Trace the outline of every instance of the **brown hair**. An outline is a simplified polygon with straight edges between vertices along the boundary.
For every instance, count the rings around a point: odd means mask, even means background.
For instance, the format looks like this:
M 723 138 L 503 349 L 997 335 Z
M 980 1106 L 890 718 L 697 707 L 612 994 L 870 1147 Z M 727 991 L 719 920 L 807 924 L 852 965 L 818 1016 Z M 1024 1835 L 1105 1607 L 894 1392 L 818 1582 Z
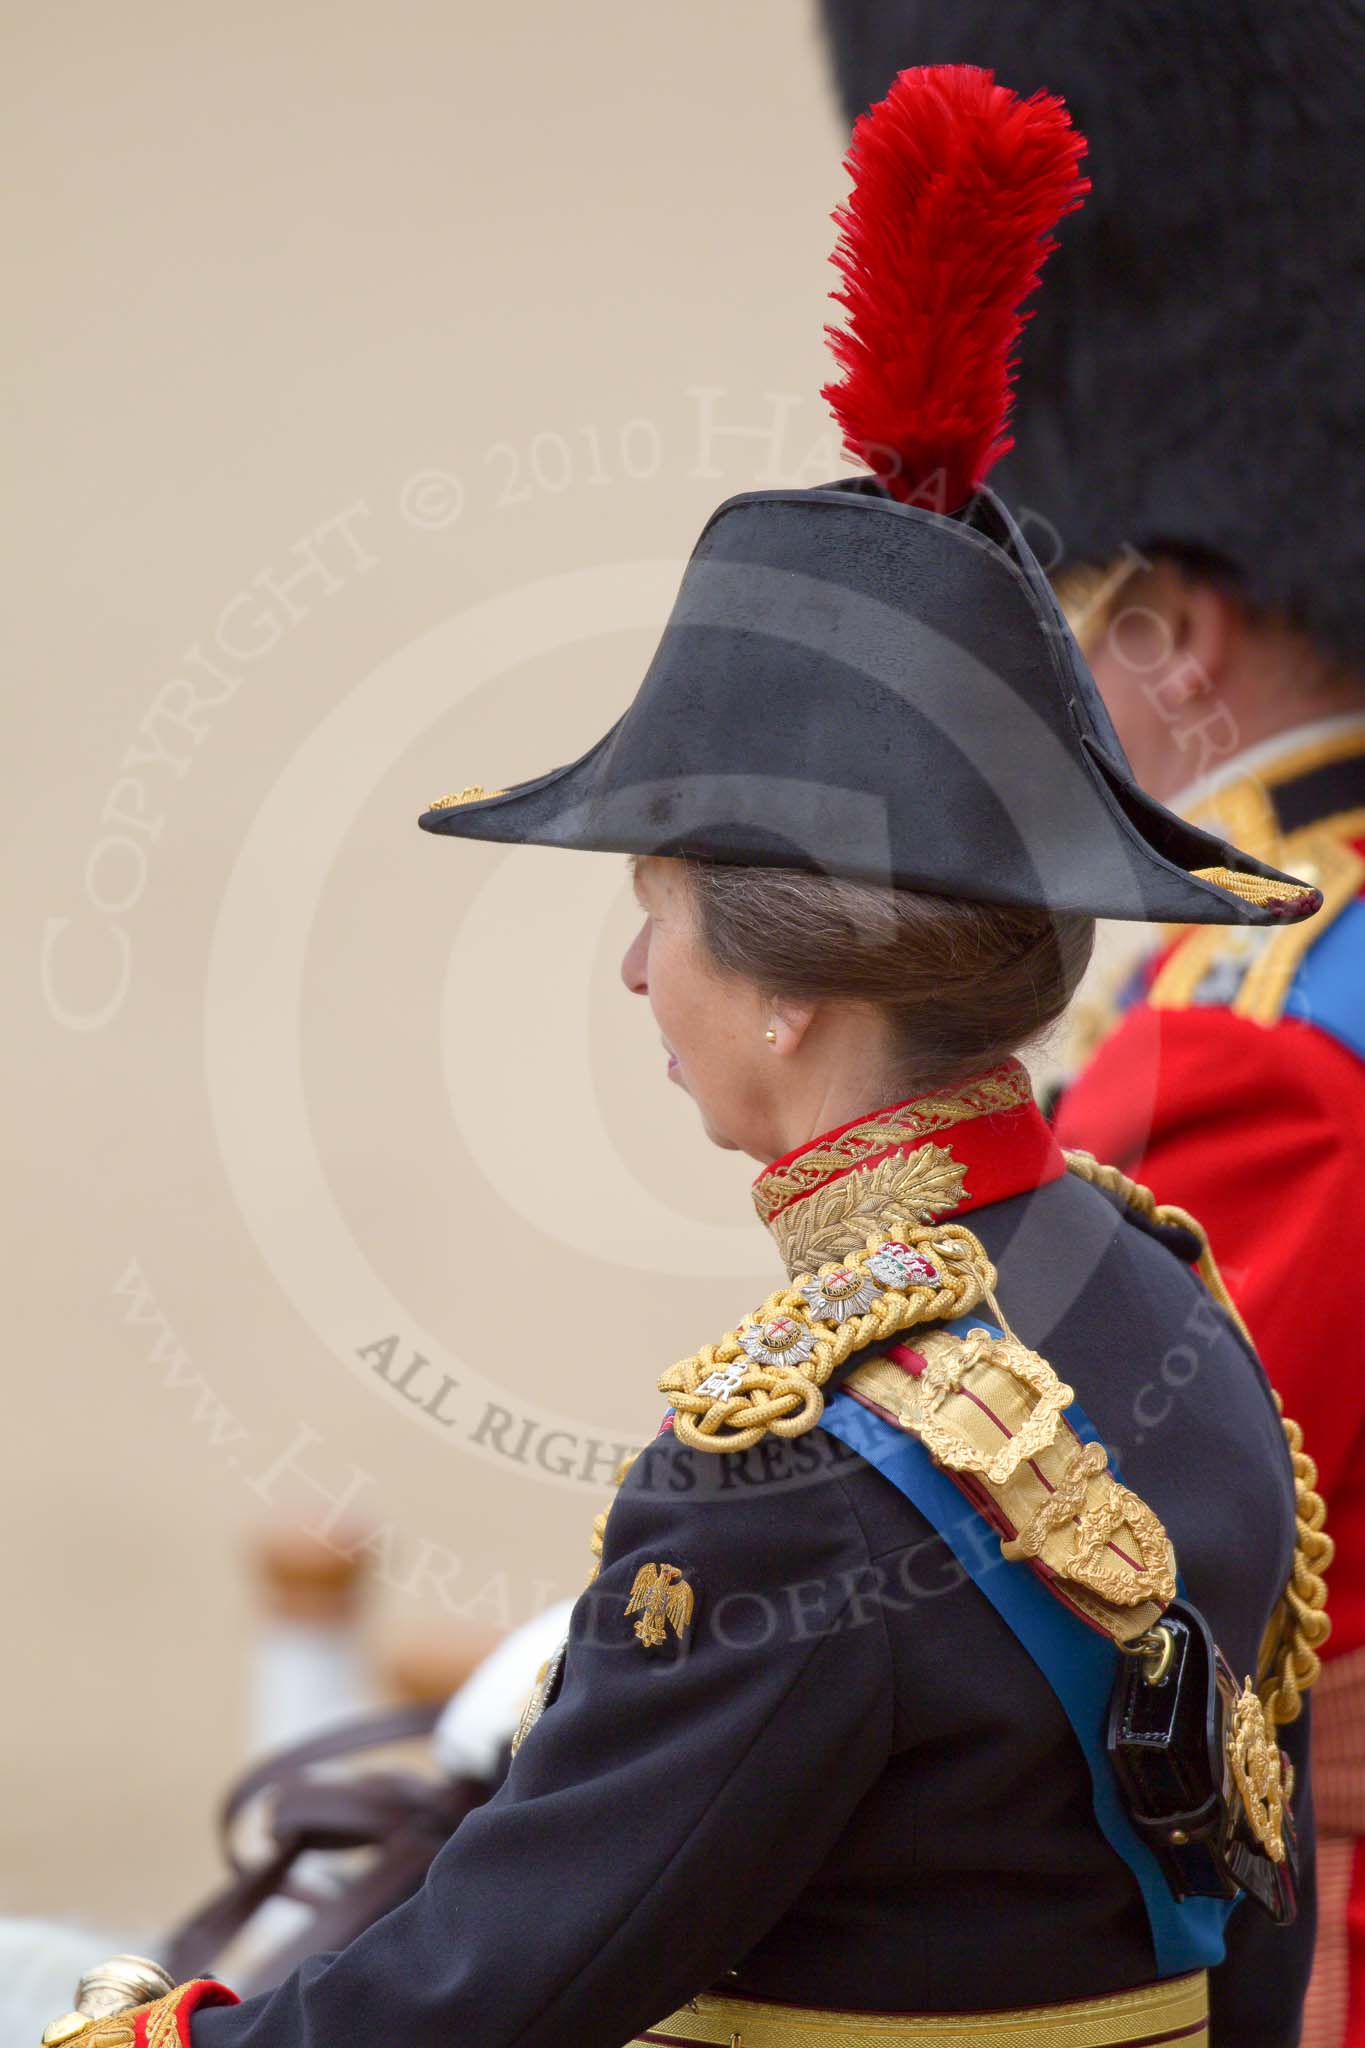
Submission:
M 970 902 L 790 870 L 716 865 L 688 859 L 686 865 L 702 943 L 718 969 L 744 976 L 776 999 L 848 1001 L 879 1010 L 890 1027 L 895 1075 L 908 1093 L 952 1085 L 986 1071 L 1027 1044 L 1061 1015 L 1087 967 L 1096 927 L 1090 916 Z

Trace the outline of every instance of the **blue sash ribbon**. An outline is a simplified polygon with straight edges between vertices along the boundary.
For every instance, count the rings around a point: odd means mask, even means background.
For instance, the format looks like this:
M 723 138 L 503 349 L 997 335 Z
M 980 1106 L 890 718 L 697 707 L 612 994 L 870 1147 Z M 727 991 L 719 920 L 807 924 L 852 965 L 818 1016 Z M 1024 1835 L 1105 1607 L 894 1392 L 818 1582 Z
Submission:
M 1176 1902 L 1152 1851 L 1139 1838 L 1128 1818 L 1106 1747 L 1108 1706 L 1120 1656 L 1114 1644 L 1070 1612 L 1024 1563 L 1006 1563 L 994 1544 L 984 1548 L 980 1535 L 987 1524 L 918 1440 L 843 1392 L 826 1403 L 820 1426 L 858 1453 L 911 1501 L 937 1532 L 1043 1673 L 1067 1716 L 1091 1771 L 1094 1814 L 1104 1837 L 1133 1873 L 1147 1911 L 1159 1977 L 1177 1976 L 1222 1962 L 1225 1922 L 1236 1902 L 1201 1897 Z M 1065 1418 L 1083 1442 L 1101 1441 L 1093 1425 L 1074 1402 Z M 943 1326 L 961 1335 L 977 1327 L 1000 1337 L 999 1328 L 979 1317 L 964 1317 Z

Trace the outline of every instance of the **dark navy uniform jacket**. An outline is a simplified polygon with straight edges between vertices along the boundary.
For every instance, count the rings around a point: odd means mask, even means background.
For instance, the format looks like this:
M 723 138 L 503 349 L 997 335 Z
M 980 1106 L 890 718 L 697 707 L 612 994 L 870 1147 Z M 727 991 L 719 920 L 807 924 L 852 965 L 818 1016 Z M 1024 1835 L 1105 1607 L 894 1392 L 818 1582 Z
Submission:
M 1075 1999 L 1150 1982 L 1158 1973 L 1137 1882 L 1097 1829 L 1087 1766 L 1048 1683 L 933 1529 L 884 1477 L 819 1429 L 785 1443 L 769 1437 L 745 1455 L 691 1452 L 665 1431 L 631 1468 L 610 1514 L 600 1576 L 577 1605 L 559 1691 L 522 1746 L 497 1797 L 462 1823 L 418 1894 L 339 1955 L 315 1958 L 273 1995 L 194 2017 L 193 2048 L 617 2048 L 707 1987 L 779 2001 L 896 2012 L 962 2011 Z M 1142 1224 L 1105 1193 L 1069 1175 L 975 1208 L 967 1220 L 999 1267 L 998 1297 L 1013 1326 L 1072 1386 L 1133 1487 L 1165 1521 L 1188 1589 L 1239 1676 L 1256 1671 L 1259 1640 L 1291 1566 L 1295 1497 L 1280 1424 L 1260 1366 L 1189 1266 L 1189 1238 Z M 1314 1938 L 1305 1714 L 1283 1737 L 1296 1763 L 1305 1879 L 1298 1923 L 1281 1930 L 1244 1900 L 1230 1921 L 1228 1961 L 1213 1974 L 1214 2041 L 1230 2048 L 1291 2048 Z M 646 1651 L 626 1610 L 641 1567 L 668 1563 L 685 1575 L 696 1602 L 687 1635 Z

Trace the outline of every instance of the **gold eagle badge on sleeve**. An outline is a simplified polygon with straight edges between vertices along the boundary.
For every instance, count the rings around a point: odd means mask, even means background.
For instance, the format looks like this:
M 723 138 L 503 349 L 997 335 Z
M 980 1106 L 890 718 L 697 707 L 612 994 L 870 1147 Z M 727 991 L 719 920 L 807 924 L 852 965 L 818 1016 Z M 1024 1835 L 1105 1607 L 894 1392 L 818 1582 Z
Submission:
M 693 1590 L 677 1565 L 647 1563 L 637 1572 L 625 1611 L 627 1617 L 634 1614 L 639 1616 L 634 1625 L 634 1635 L 645 1649 L 657 1648 L 666 1642 L 670 1626 L 680 1639 L 691 1624 L 694 1608 Z

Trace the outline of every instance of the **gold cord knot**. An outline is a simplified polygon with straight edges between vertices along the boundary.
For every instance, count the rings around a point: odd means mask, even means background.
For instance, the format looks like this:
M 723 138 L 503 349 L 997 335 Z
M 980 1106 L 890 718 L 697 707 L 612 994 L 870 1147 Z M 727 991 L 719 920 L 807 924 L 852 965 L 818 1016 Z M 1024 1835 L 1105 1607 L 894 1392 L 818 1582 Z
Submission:
M 907 1227 L 897 1239 L 869 1235 L 863 1248 L 841 1261 L 829 1261 L 801 1285 L 776 1289 L 756 1312 L 718 1342 L 678 1362 L 660 1377 L 659 1387 L 673 1402 L 675 1438 L 687 1448 L 724 1453 L 746 1451 L 768 1434 L 792 1439 L 818 1425 L 824 1406 L 823 1389 L 833 1373 L 857 1351 L 924 1322 L 946 1320 L 976 1308 L 995 1286 L 995 1272 L 979 1240 L 961 1224 Z M 878 1269 L 891 1276 L 904 1275 L 902 1285 L 878 1277 Z

